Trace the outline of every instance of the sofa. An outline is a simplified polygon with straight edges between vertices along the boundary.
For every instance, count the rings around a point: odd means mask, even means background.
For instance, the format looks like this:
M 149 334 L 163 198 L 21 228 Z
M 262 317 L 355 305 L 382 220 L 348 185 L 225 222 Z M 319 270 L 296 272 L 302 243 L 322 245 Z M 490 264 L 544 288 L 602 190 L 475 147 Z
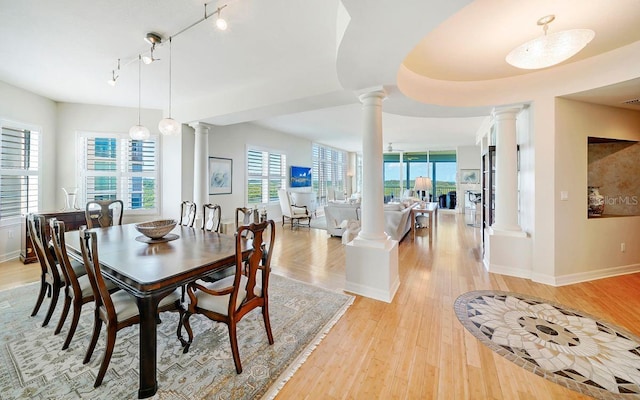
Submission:
M 384 230 L 392 239 L 401 241 L 411 228 L 411 209 L 418 203 L 406 202 L 401 203 L 389 203 L 384 205 Z M 354 220 L 359 220 L 361 215 L 360 204 L 336 203 L 330 203 L 324 207 L 327 231 L 331 236 L 342 236 L 345 230 L 348 226 L 349 221 Z

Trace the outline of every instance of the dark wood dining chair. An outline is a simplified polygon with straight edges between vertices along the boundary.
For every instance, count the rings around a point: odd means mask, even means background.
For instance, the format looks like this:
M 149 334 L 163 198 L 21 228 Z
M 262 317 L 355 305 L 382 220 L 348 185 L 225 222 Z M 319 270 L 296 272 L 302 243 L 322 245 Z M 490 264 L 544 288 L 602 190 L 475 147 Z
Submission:
M 236 213 L 235 226 L 236 232 L 240 226 L 247 225 L 259 222 L 258 210 L 244 207 L 236 208 Z
M 72 318 L 68 333 L 62 348 L 64 350 L 68 348 L 76 330 L 79 321 L 82 305 L 92 302 L 94 298 L 90 281 L 85 269 L 84 264 L 70 260 L 67 253 L 64 234 L 65 230 L 65 223 L 52 218 L 49 223 L 53 248 L 65 281 L 64 289 L 65 299 L 64 306 L 57 326 L 54 334 L 60 333 L 68 315 L 69 309 L 73 304 Z M 106 283 L 107 289 L 112 292 L 118 289 L 112 282 L 107 280 Z
M 196 203 L 189 201 L 183 201 L 181 204 L 181 214 L 180 219 L 178 224 L 184 226 L 193 227 L 195 221 L 196 215 Z
M 105 227 L 122 224 L 123 211 L 124 207 L 123 201 L 117 199 L 115 200 L 91 200 L 87 202 L 85 209 L 85 216 L 88 228 Z
M 203 222 L 202 229 L 207 231 L 216 232 L 220 232 L 221 214 L 221 206 L 212 204 L 204 204 L 203 207 Z
M 235 271 L 234 275 L 212 283 L 202 283 L 198 281 L 187 285 L 187 292 L 190 300 L 183 321 L 188 334 L 188 340 L 180 339 L 184 347 L 183 353 L 187 353 L 193 340 L 193 334 L 189 320 L 193 314 L 201 314 L 214 321 L 225 323 L 228 328 L 233 357 L 237 373 L 242 373 L 242 368 L 239 353 L 237 337 L 237 323 L 249 312 L 259 306 L 262 310 L 262 314 L 269 344 L 274 343 L 269 317 L 268 298 L 268 288 L 270 272 L 270 264 L 275 237 L 275 224 L 271 219 L 262 223 L 241 226 L 236 234 L 236 242 Z M 249 241 L 252 247 L 248 258 L 243 263 L 242 244 L 245 240 L 241 234 L 245 231 L 251 231 L 254 240 Z
M 27 219 L 27 229 L 36 255 L 41 267 L 40 287 L 35 306 L 31 314 L 32 317 L 37 314 L 43 302 L 44 298 L 48 295 L 51 299 L 50 305 L 43 321 L 42 326 L 47 326 L 58 302 L 59 294 L 65 284 L 64 277 L 51 251 L 48 246 L 45 231 L 45 220 L 44 216 L 37 214 L 28 214 Z
M 93 335 L 83 362 L 85 364 L 89 362 L 98 340 L 103 322 L 106 326 L 107 334 L 105 350 L 99 371 L 94 382 L 94 387 L 100 386 L 113 353 L 117 331 L 140 322 L 140 317 L 135 297 L 123 290 L 112 293 L 109 291 L 101 270 L 99 259 L 97 237 L 95 232 L 88 231 L 83 227 L 79 230 L 81 250 L 84 262 L 94 295 L 95 303 Z M 180 290 L 175 290 L 163 298 L 158 305 L 158 311 L 176 311 L 180 313 L 177 331 L 178 338 L 180 338 L 183 310 L 180 300 Z

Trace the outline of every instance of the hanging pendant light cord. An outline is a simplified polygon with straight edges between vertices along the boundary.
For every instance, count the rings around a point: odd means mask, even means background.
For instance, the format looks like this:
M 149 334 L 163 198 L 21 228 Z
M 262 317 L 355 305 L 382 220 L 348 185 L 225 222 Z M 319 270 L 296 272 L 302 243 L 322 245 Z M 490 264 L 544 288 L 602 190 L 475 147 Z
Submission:
M 172 37 L 169 37 L 169 89 L 169 117 L 170 119 L 172 114 L 171 112 L 172 98 L 171 100 L 172 86 Z
M 140 117 L 141 111 L 141 55 L 139 55 L 139 92 L 138 117 L 138 125 L 141 125 L 141 115 Z

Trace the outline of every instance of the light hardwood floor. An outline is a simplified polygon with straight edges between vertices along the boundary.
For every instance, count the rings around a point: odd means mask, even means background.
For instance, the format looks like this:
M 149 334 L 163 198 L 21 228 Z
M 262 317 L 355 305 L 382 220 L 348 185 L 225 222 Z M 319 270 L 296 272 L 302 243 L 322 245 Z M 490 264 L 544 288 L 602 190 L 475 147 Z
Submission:
M 458 295 L 471 290 L 493 289 L 517 292 L 540 297 L 582 310 L 640 335 L 640 273 L 561 287 L 553 287 L 535 283 L 528 280 L 487 273 L 480 262 L 480 230 L 466 225 L 462 215 L 441 213 L 437 230 L 431 247 L 427 236 L 418 236 L 414 242 L 409 235 L 399 244 L 400 288 L 391 304 L 357 296 L 353 304 L 278 394 L 277 399 L 577 399 L 586 397 L 528 372 L 496 354 L 478 341 L 459 323 L 453 310 L 453 304 Z M 278 229 L 272 264 L 277 273 L 333 290 L 343 290 L 345 281 L 344 276 L 345 251 L 339 238 L 329 238 L 324 230 L 304 228 L 292 229 Z M 0 264 L 0 289 L 38 280 L 38 264 L 23 265 L 14 261 Z

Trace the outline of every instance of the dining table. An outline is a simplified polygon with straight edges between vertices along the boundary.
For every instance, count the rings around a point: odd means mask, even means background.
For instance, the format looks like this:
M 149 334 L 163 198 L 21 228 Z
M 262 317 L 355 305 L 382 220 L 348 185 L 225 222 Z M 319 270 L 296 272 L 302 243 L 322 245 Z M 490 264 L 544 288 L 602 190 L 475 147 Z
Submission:
M 177 288 L 210 274 L 215 271 L 235 264 L 235 236 L 206 231 L 201 229 L 178 225 L 165 237 L 173 240 L 163 240 L 151 241 L 136 230 L 135 223 L 90 229 L 96 232 L 98 248 L 98 257 L 103 275 L 119 287 L 135 297 L 140 315 L 139 338 L 139 383 L 138 398 L 147 398 L 153 396 L 157 391 L 157 334 L 156 329 L 158 304 L 160 300 Z M 80 238 L 78 231 L 65 232 L 65 239 L 69 256 L 82 261 Z M 243 239 L 242 246 L 243 258 L 247 258 L 249 251 L 249 240 Z

